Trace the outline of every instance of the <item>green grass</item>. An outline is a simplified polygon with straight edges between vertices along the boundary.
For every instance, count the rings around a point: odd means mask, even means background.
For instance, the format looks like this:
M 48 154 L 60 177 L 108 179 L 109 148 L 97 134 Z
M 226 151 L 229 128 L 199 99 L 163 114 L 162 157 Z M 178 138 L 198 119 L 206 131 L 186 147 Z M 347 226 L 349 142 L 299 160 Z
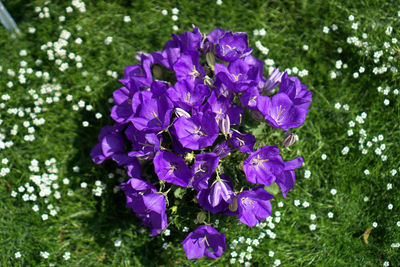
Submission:
M 399 249 L 390 246 L 400 241 L 400 228 L 396 224 L 400 219 L 399 174 L 392 176 L 390 170 L 399 168 L 400 114 L 398 96 L 392 93 L 399 84 L 398 73 L 372 74 L 373 68 L 387 62 L 390 52 L 385 52 L 378 63 L 373 62 L 373 52 L 384 49 L 384 42 L 389 42 L 394 50 L 400 45 L 392 43 L 391 38 L 400 38 L 396 1 L 365 0 L 361 1 L 293 1 L 226 1 L 220 6 L 213 1 L 190 2 L 186 1 L 86 1 L 87 13 L 66 13 L 65 9 L 72 1 L 3 1 L 17 22 L 22 33 L 16 39 L 0 27 L 0 92 L 11 96 L 0 111 L 0 131 L 7 141 L 13 141 L 14 146 L 0 150 L 0 159 L 7 158 L 9 162 L 1 166 L 10 168 L 10 173 L 0 179 L 0 266 L 46 266 L 50 264 L 69 266 L 152 266 L 165 265 L 184 266 L 200 264 L 204 266 L 229 266 L 233 250 L 239 254 L 247 249 L 247 243 L 239 243 L 235 249 L 230 248 L 231 243 L 240 237 L 258 239 L 260 244 L 253 247 L 251 263 L 255 266 L 271 266 L 278 258 L 284 266 L 382 266 L 386 260 L 393 266 L 400 266 Z M 218 229 L 227 235 L 227 250 L 219 260 L 203 259 L 188 261 L 180 244 L 187 234 L 181 231 L 184 226 L 194 229 L 193 217 L 200 210 L 195 203 L 179 203 L 178 213 L 169 217 L 171 236 L 152 237 L 131 211 L 124 208 L 125 199 L 122 192 L 113 193 L 113 188 L 120 184 L 120 179 L 126 179 L 111 161 L 95 166 L 89 155 L 101 127 L 113 123 L 109 115 L 110 104 L 108 100 L 120 85 L 116 79 L 107 75 L 107 70 L 116 71 L 121 79 L 125 66 L 137 63 L 134 57 L 138 51 L 150 52 L 159 50 L 170 37 L 173 25 L 179 25 L 179 32 L 190 30 L 193 23 L 206 33 L 217 27 L 247 32 L 255 55 L 264 60 L 270 57 L 281 70 L 295 67 L 308 70 L 309 74 L 301 79 L 313 93 L 313 101 L 305 125 L 292 131 L 300 137 L 295 145 L 281 154 L 286 161 L 300 155 L 305 159 L 305 166 L 296 171 L 296 184 L 286 200 L 278 193 L 272 202 L 273 212 L 280 211 L 280 222 L 275 224 L 276 239 L 257 237 L 269 227 L 251 229 L 234 219 L 212 214 L 211 223 L 219 219 Z M 35 185 L 36 201 L 23 201 L 18 187 L 30 181 L 31 172 L 29 166 L 34 158 L 39 161 L 40 174 L 47 172 L 45 162 L 54 156 L 56 160 L 60 199 L 51 196 L 46 204 Z M 66 50 L 81 56 L 83 67 L 79 70 L 72 59 L 64 59 L 70 67 L 62 73 L 41 47 L 45 43 L 58 41 L 62 28 L 72 32 Z M 22 123 L 27 120 L 33 126 L 33 120 L 27 113 L 22 117 L 7 112 L 10 108 L 34 108 L 34 100 L 28 92 L 32 87 L 44 101 L 41 112 L 36 117 L 46 119 L 45 125 L 35 126 L 35 141 L 23 141 L 28 132 Z M 285 134 L 265 126 L 252 130 L 259 140 L 257 146 L 279 144 Z M 39 89 L 46 83 L 61 85 L 59 102 L 48 104 Z M 22 59 L 28 63 L 26 68 L 49 73 L 50 82 L 28 73 L 26 84 L 19 84 L 18 77 Z M 361 39 L 364 32 L 368 34 L 367 41 L 371 51 L 368 57 L 359 53 L 360 48 L 346 42 L 347 37 L 356 36 Z M 41 214 L 48 213 L 47 204 L 59 207 L 58 214 L 43 222 Z M 360 128 L 368 133 L 364 145 L 369 151 L 364 156 L 359 149 Z M 40 19 L 34 10 L 36 6 L 50 8 L 50 18 Z M 92 192 L 98 179 L 106 186 L 101 197 L 94 196 Z M 93 111 L 72 108 L 80 99 L 93 106 Z M 385 162 L 373 151 L 383 142 L 387 147 L 381 152 L 388 157 Z M 254 47 L 257 40 L 270 49 L 267 57 Z M 379 225 L 370 232 L 367 246 L 362 237 L 374 221 Z M 380 134 L 385 138 L 368 148 L 366 143 Z M 171 21 L 171 10 L 179 7 L 179 21 Z M 323 27 L 336 24 L 339 30 L 323 34 Z M 355 118 L 363 112 L 368 114 L 364 124 L 359 124 Z M 337 59 L 349 65 L 346 69 L 334 69 Z M 389 95 L 377 92 L 377 86 L 391 87 Z M 356 80 L 353 75 L 361 65 L 367 69 Z M 266 36 L 254 36 L 252 30 L 265 28 Z M 349 111 L 334 108 L 335 103 L 349 104 Z M 350 119 L 356 123 L 353 136 L 348 136 Z M 309 207 L 295 206 L 294 200 L 309 201 Z M 384 33 L 388 24 L 395 28 L 390 37 Z M 393 53 L 392 66 L 399 66 L 398 55 Z M 103 43 L 107 36 L 113 36 L 113 42 L 108 46 Z M 331 71 L 342 72 L 335 80 L 330 77 Z M 62 257 L 67 250 L 72 254 L 67 262 Z M 10 135 L 13 126 L 18 124 L 18 134 Z M 127 14 L 133 19 L 129 24 L 122 21 Z M 80 46 L 73 42 L 78 36 L 84 41 Z M 345 145 L 351 149 L 347 155 L 341 155 Z M 305 170 L 311 170 L 311 179 L 304 178 Z M 41 251 L 50 253 L 48 260 L 40 256 Z M 121 247 L 114 247 L 114 240 L 122 240 Z M 22 58 L 18 53 L 24 49 L 29 53 Z M 351 28 L 353 22 L 359 23 L 357 31 Z M 36 29 L 35 35 L 28 32 L 29 26 Z M 67 177 L 71 181 L 67 186 L 61 181 Z M 36 203 L 40 209 L 38 213 L 31 209 Z M 97 111 L 104 116 L 100 119 L 94 118 Z M 66 16 L 65 22 L 59 22 L 58 16 Z M 167 16 L 160 15 L 163 9 L 169 10 Z M 73 96 L 71 103 L 65 99 L 68 94 Z M 11 191 L 19 192 L 16 198 L 11 197 Z M 316 225 L 316 231 L 309 230 L 311 223 Z M 35 66 L 36 59 L 43 60 L 41 65 Z M 89 121 L 89 127 L 83 127 L 82 121 Z M 15 76 L 7 74 L 8 69 L 14 70 Z M 22 258 L 14 258 L 17 251 L 22 254 Z M 350 14 L 354 15 L 355 21 L 347 20 Z M 310 47 L 308 51 L 302 50 L 305 43 Z M 344 50 L 340 55 L 336 50 L 339 46 Z M 384 99 L 390 100 L 390 105 L 384 106 Z M 115 173 L 115 178 L 108 178 L 108 173 Z M 73 171 L 73 166 L 79 166 L 79 172 Z M 331 189 L 337 189 L 337 194 L 331 195 Z M 392 183 L 392 189 L 387 190 L 387 183 Z M 268 256 L 269 251 L 274 251 L 273 258 Z M 89 187 L 80 188 L 83 181 Z M 392 210 L 388 209 L 389 202 L 394 205 Z M 310 219 L 311 214 L 317 215 L 315 220 Z M 165 242 L 170 246 L 166 249 L 162 248 Z M 233 170 L 239 164 L 232 162 Z M 320 159 L 324 152 L 327 160 Z M 284 207 L 277 207 L 282 200 Z M 365 169 L 370 171 L 369 175 L 364 174 Z M 333 219 L 327 216 L 333 211 Z M 7 85 L 12 80 L 13 88 Z M 91 92 L 84 91 L 87 85 Z

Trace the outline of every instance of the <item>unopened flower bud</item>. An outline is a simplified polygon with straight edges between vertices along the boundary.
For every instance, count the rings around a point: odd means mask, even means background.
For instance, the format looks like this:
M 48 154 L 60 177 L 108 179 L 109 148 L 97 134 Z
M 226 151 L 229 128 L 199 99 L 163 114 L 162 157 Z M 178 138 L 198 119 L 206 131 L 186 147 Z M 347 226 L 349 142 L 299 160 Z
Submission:
M 294 144 L 295 142 L 295 136 L 291 133 L 287 133 L 285 136 L 283 142 L 282 140 L 282 145 L 286 148 L 287 148 Z
M 256 110 L 251 110 L 251 114 L 252 118 L 256 120 L 257 121 L 261 122 L 261 121 L 265 120 L 265 119 L 262 113 Z
M 205 212 L 203 211 L 202 211 L 197 214 L 197 218 L 196 219 L 198 224 L 202 224 L 205 220 L 207 216 Z
M 175 114 L 178 118 L 179 117 L 183 116 L 187 118 L 191 118 L 191 115 L 186 111 L 180 108 L 175 108 Z
M 229 204 L 229 210 L 233 212 L 234 212 L 238 209 L 237 198 L 238 197 L 234 198 L 233 202 Z
M 152 69 L 153 77 L 154 79 L 158 80 L 162 79 L 162 70 L 159 66 L 155 65 L 154 65 Z
M 230 121 L 229 116 L 225 115 L 227 116 L 225 116 L 221 119 L 219 121 L 219 127 L 221 131 L 225 136 L 229 134 L 230 132 Z
M 215 68 L 216 59 L 215 61 L 215 56 L 212 52 L 208 52 L 206 55 L 206 60 L 208 65 L 211 69 L 213 72 Z

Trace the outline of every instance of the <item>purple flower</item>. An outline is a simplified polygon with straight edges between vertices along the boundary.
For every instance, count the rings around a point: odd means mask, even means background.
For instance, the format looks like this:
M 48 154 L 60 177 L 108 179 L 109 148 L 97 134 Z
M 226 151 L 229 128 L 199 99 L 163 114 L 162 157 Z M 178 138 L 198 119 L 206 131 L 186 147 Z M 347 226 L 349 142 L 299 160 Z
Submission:
M 296 106 L 286 93 L 280 92 L 270 98 L 266 96 L 260 96 L 257 108 L 263 114 L 270 125 L 277 128 L 281 128 L 282 130 L 286 131 L 291 128 L 300 127 L 304 122 L 308 111 L 300 106 Z
M 229 139 L 230 142 L 234 148 L 239 148 L 240 151 L 244 153 L 252 153 L 253 151 L 254 146 L 256 142 L 256 138 L 251 133 L 243 134 L 236 130 L 232 130 L 232 132 Z
M 192 32 L 188 31 L 183 33 L 178 36 L 172 33 L 172 37 L 174 41 L 178 44 L 182 52 L 189 51 L 195 51 L 199 49 L 201 44 L 202 36 L 198 28 L 199 27 L 194 27 Z
M 113 94 L 114 100 L 115 105 L 112 107 L 111 112 L 111 117 L 117 122 L 121 123 L 125 123 L 129 121 L 133 116 L 134 112 L 132 108 L 131 99 L 134 93 L 134 91 L 132 91 L 125 87 L 122 87 L 114 92 Z
M 135 91 L 139 89 L 146 88 L 150 87 L 153 78 L 151 71 L 151 65 L 153 62 L 153 58 L 150 56 L 143 53 L 140 55 L 141 65 L 137 65 L 127 66 L 125 69 L 124 78 L 119 80 L 122 84 L 131 90 Z
M 208 184 L 207 182 L 208 180 L 214 172 L 217 167 L 218 166 L 220 157 L 219 157 L 214 153 L 203 153 L 196 155 L 195 161 L 193 165 L 191 170 L 193 178 L 192 184 L 195 189 L 198 190 L 206 189 L 208 188 Z
M 163 195 L 158 193 L 154 186 L 150 183 L 146 181 L 136 178 L 132 178 L 125 183 L 121 184 L 121 188 L 124 192 L 126 196 L 127 202 L 126 207 L 131 209 L 135 212 L 137 217 L 142 220 L 142 223 L 150 228 L 152 235 L 156 235 L 166 228 L 168 224 L 167 222 L 166 209 L 166 201 Z
M 171 114 L 172 112 L 173 106 L 169 99 L 165 97 L 161 97 L 159 98 L 154 98 L 143 100 L 143 102 L 139 104 L 138 109 L 137 115 L 131 120 L 133 124 L 138 130 L 143 131 L 149 130 L 152 131 L 161 131 L 168 127 L 170 123 Z
M 227 61 L 231 62 L 239 58 L 244 57 L 252 53 L 252 49 L 248 47 L 248 38 L 247 33 L 238 32 L 233 34 L 232 31 L 227 31 L 220 29 L 214 29 L 208 36 L 208 40 L 215 44 L 215 49 L 217 57 Z
M 148 160 L 153 159 L 155 154 L 160 150 L 162 141 L 163 140 L 161 135 L 157 135 L 154 133 L 147 133 L 139 132 L 138 134 L 134 136 L 138 140 L 134 143 L 132 143 L 133 147 L 138 150 L 127 153 L 131 157 L 136 157 L 141 159 Z M 134 128 L 133 125 L 132 128 Z M 127 131 L 124 132 L 127 133 Z
M 240 100 L 243 106 L 247 108 L 253 110 L 257 110 L 258 98 L 260 95 L 259 91 L 257 87 L 251 87 L 245 93 L 244 92 L 240 98 Z
M 301 167 L 304 161 L 302 157 L 299 157 L 293 160 L 284 162 L 285 166 L 283 172 L 279 175 L 277 176 L 276 183 L 279 186 L 284 197 L 286 199 L 287 192 L 293 188 L 295 183 L 295 175 L 294 170 L 297 168 Z
M 270 200 L 274 197 L 264 189 L 264 186 L 257 186 L 249 190 L 242 191 L 237 197 L 238 211 L 239 212 L 238 219 L 243 223 L 253 228 L 259 222 L 264 220 L 271 215 L 271 208 Z
M 214 149 L 213 152 L 217 154 L 220 158 L 223 158 L 227 156 L 232 150 L 233 149 L 229 147 L 229 144 L 228 140 L 226 140 L 220 144 L 217 144 Z
M 172 69 L 174 64 L 180 56 L 180 54 L 181 50 L 180 50 L 178 42 L 177 42 L 173 40 L 168 40 L 163 48 L 163 51 L 159 51 L 151 53 L 151 57 L 152 56 L 154 60 L 154 64 L 159 64 L 167 68 L 168 69 Z
M 183 109 L 189 112 L 193 108 L 197 108 L 204 102 L 205 98 L 209 96 L 210 90 L 206 85 L 198 83 L 194 83 L 186 78 L 185 80 L 181 80 L 176 83 L 175 86 L 168 89 L 167 93 L 169 97 L 175 105 L 175 106 Z
M 178 81 L 187 79 L 194 82 L 196 79 L 201 78 L 205 76 L 205 72 L 203 68 L 199 63 L 200 52 L 194 51 L 187 51 L 182 54 L 182 55 L 176 62 L 173 67 L 174 70 Z
M 112 126 L 105 126 L 101 131 L 98 138 L 99 142 L 92 150 L 90 154 L 93 160 L 96 164 L 100 164 L 106 159 L 110 158 L 114 155 L 124 153 L 125 147 L 124 142 L 123 135 L 119 133 L 115 126 L 111 127 Z
M 144 205 L 139 204 L 143 201 L 141 199 L 144 194 L 152 193 L 156 193 L 157 191 L 155 187 L 149 182 L 138 178 L 133 177 L 126 182 L 121 184 L 120 186 L 121 190 L 125 193 L 126 199 L 127 200 L 126 207 L 131 209 L 135 212 L 145 212 Z
M 167 182 L 184 187 L 187 187 L 191 177 L 191 173 L 188 167 L 183 159 L 168 151 L 159 151 L 155 157 L 153 162 L 154 164 L 155 171 L 158 176 L 159 180 L 164 180 Z
M 261 184 L 269 186 L 276 180 L 276 175 L 281 173 L 284 168 L 284 164 L 282 159 L 279 154 L 279 150 L 277 146 L 265 146 L 260 148 L 255 152 L 251 153 L 249 157 L 244 161 L 243 167 L 246 177 L 249 182 L 257 184 Z
M 300 108 L 307 109 L 311 103 L 312 94 L 310 91 L 306 90 L 306 85 L 302 84 L 301 84 L 300 80 L 296 77 L 292 77 L 285 73 L 282 77 L 281 85 L 280 88 L 279 92 L 286 93 L 293 103 L 295 105 Z
M 190 118 L 188 118 L 181 116 L 174 122 L 173 127 L 175 131 L 179 141 L 183 147 L 195 150 L 199 150 L 212 145 L 218 136 L 219 131 L 218 124 L 216 123 L 214 114 L 210 112 L 206 112 L 204 113 L 200 113 Z
M 240 124 L 242 116 L 243 116 L 243 109 L 240 107 L 232 104 L 232 99 L 227 98 L 221 95 L 222 96 L 217 97 L 215 91 L 213 91 L 207 101 L 203 107 L 203 111 L 211 110 L 216 116 L 217 123 L 218 122 L 222 119 L 227 117 L 225 116 L 229 116 L 229 120 L 231 125 L 236 125 Z
M 225 241 L 225 237 L 224 233 L 219 234 L 217 230 L 212 227 L 207 225 L 202 225 L 204 226 L 200 226 L 188 235 L 182 243 L 183 247 L 188 259 L 193 259 L 200 258 L 206 256 L 215 259 L 221 256 L 226 249 Z
M 238 59 L 233 62 L 227 67 L 223 64 L 215 64 L 215 74 L 220 81 L 230 90 L 236 93 L 245 91 L 251 87 L 257 86 L 257 81 L 253 79 L 253 73 L 255 69 L 250 67 L 244 59 Z

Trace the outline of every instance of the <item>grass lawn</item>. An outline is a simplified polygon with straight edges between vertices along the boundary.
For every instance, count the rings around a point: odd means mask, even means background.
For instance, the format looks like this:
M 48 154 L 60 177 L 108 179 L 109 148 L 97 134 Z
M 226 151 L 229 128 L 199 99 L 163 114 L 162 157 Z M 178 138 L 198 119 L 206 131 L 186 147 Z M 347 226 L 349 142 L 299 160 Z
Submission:
M 400 46 L 400 11 L 397 1 L 370 0 L 354 1 L 337 0 L 231 1 L 93 1 L 44 1 L 4 0 L 4 4 L 15 19 L 22 33 L 17 38 L 0 27 L 0 266 L 7 266 L 226 266 L 231 265 L 278 266 L 400 266 L 400 145 L 399 56 Z M 198 226 L 193 221 L 201 208 L 189 198 L 176 202 L 177 214 L 168 206 L 169 231 L 152 238 L 148 230 L 125 205 L 125 197 L 118 184 L 128 179 L 124 172 L 112 160 L 96 166 L 89 156 L 102 126 L 114 124 L 110 116 L 113 91 L 119 88 L 125 66 L 136 64 L 135 53 L 161 50 L 171 33 L 190 31 L 193 23 L 205 34 L 217 27 L 248 33 L 250 46 L 254 48 L 254 55 L 265 61 L 265 77 L 271 67 L 277 67 L 300 79 L 313 94 L 313 101 L 304 126 L 290 130 L 299 138 L 290 150 L 280 147 L 284 132 L 264 124 L 248 130 L 258 137 L 256 147 L 279 144 L 284 161 L 300 156 L 304 157 L 304 166 L 296 170 L 296 184 L 285 200 L 274 186 L 269 190 L 276 196 L 272 201 L 272 216 L 264 223 L 252 228 L 238 222 L 237 218 L 210 214 L 207 219 L 212 226 L 225 233 L 227 249 L 220 259 L 187 260 L 181 245 L 188 233 Z M 232 172 L 239 171 L 238 162 L 233 160 L 228 165 Z

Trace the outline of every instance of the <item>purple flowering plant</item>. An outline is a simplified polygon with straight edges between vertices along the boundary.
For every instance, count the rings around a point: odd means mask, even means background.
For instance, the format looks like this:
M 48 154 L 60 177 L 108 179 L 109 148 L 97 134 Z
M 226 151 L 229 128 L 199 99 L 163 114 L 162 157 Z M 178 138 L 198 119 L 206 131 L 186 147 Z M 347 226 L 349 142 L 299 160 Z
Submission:
M 250 132 L 244 132 L 244 126 L 264 121 L 270 126 L 287 132 L 283 147 L 293 144 L 293 135 L 287 131 L 303 124 L 307 115 L 312 95 L 298 79 L 276 69 L 268 77 L 264 77 L 264 66 L 262 61 L 252 55 L 253 50 L 249 47 L 247 33 L 237 33 L 217 28 L 207 34 L 202 34 L 196 26 L 193 31 L 172 36 L 163 49 L 149 54 L 139 53 L 137 59 L 141 63 L 125 67 L 124 78 L 119 80 L 124 85 L 113 93 L 114 105 L 111 110 L 111 116 L 115 123 L 102 129 L 98 137 L 98 142 L 90 153 L 93 160 L 97 165 L 108 159 L 113 159 L 119 166 L 124 166 L 130 179 L 120 186 L 126 197 L 126 207 L 132 210 L 153 235 L 160 234 L 168 225 L 168 210 L 176 213 L 182 195 L 188 195 L 188 201 L 194 199 L 198 208 L 197 223 L 204 223 L 204 210 L 214 214 L 219 213 L 229 216 L 236 216 L 240 222 L 252 227 L 270 216 L 272 207 L 270 201 L 274 196 L 264 189 L 276 182 L 284 197 L 295 185 L 294 170 L 303 164 L 301 156 L 287 162 L 282 159 L 278 146 L 274 145 L 258 147 L 256 137 Z M 206 223 L 190 233 L 182 243 L 188 259 L 204 257 L 219 258 L 226 249 L 224 235 Z M 241 166 L 233 170 L 226 165 L 232 158 L 237 161 L 234 165 Z

